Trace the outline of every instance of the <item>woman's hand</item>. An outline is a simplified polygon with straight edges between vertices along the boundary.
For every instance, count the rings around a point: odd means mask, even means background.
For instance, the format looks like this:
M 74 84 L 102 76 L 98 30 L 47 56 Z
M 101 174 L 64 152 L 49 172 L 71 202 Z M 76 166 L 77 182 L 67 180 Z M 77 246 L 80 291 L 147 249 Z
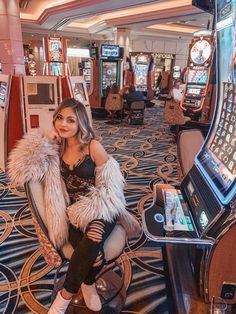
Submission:
M 61 142 L 61 138 L 55 128 L 51 129 L 46 135 L 46 137 L 50 140 L 57 141 L 59 143 Z

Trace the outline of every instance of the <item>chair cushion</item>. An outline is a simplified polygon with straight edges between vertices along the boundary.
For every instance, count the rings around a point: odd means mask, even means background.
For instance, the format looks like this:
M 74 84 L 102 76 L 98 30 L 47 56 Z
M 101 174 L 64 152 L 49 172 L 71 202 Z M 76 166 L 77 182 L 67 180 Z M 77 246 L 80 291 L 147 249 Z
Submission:
M 106 100 L 105 107 L 106 110 L 114 111 L 123 109 L 123 100 L 120 94 L 112 94 L 110 93 L 107 98 Z
M 124 229 L 121 225 L 117 224 L 114 228 L 110 235 L 106 240 L 104 244 L 104 248 L 105 260 L 108 261 L 115 259 L 121 254 L 125 246 L 126 242 L 126 233 Z M 73 251 L 73 249 L 70 243 L 68 241 L 61 249 L 61 251 L 65 258 L 69 260 L 71 258 Z
M 166 101 L 166 103 L 164 109 L 164 118 L 166 123 L 173 125 L 183 125 L 187 122 L 184 115 L 182 110 L 179 104 L 174 102 L 175 101 Z
M 182 131 L 179 135 L 177 143 L 177 151 L 178 157 L 183 175 L 187 174 L 194 164 L 194 159 L 204 142 L 204 138 L 200 130 L 196 130 L 192 129 L 194 130 L 188 130 Z
M 135 109 L 144 109 L 145 107 L 145 102 L 143 101 L 135 101 L 131 103 L 130 109 L 134 110 Z
M 37 229 L 37 234 L 42 228 L 45 235 L 44 237 L 48 237 L 47 230 L 46 209 L 44 199 L 44 193 L 43 184 L 40 182 L 36 182 L 30 181 L 28 184 L 30 189 L 30 193 L 34 202 L 35 203 L 31 205 L 34 207 L 34 214 L 35 218 L 39 225 L 41 229 Z M 106 261 L 112 260 L 118 257 L 122 252 L 125 246 L 126 242 L 126 233 L 124 229 L 121 225 L 117 224 L 114 228 L 110 235 L 106 240 L 104 244 L 104 249 L 105 257 Z M 73 248 L 68 241 L 60 250 L 62 254 L 65 258 L 69 260 L 73 253 Z M 40 240 L 40 244 L 48 250 L 48 247 Z M 49 258 L 46 260 L 50 260 L 50 255 L 53 252 L 49 252 Z M 49 239 L 48 238 L 48 243 L 52 246 Z M 59 253 L 54 249 L 55 253 Z
M 37 210 L 36 215 L 38 211 L 38 213 L 47 229 L 48 225 L 46 217 L 46 210 L 44 198 L 44 190 L 43 185 L 41 182 L 37 181 L 35 182 L 31 181 L 27 184 L 29 184 L 30 191 L 32 195 L 32 197 L 35 203 Z
M 106 261 L 112 260 L 119 257 L 121 254 L 125 246 L 126 242 L 126 233 L 124 229 L 121 225 L 117 224 L 114 228 L 110 235 L 107 239 L 104 244 L 104 249 L 105 257 Z
M 65 243 L 61 249 L 61 251 L 64 257 L 69 260 L 70 259 L 72 255 L 74 250 L 72 246 L 68 241 L 66 244 Z

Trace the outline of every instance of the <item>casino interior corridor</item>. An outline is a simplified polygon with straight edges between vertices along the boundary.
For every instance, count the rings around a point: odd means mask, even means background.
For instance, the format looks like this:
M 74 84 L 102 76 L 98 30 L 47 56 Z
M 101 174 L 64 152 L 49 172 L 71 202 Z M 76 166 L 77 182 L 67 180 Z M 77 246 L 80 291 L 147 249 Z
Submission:
M 41 254 L 41 250 L 37 241 L 28 206 L 23 190 L 16 190 L 8 185 L 5 173 L 0 172 L 0 220 L 1 224 L 0 233 L 1 248 L 0 253 L 0 272 L 1 276 L 0 293 L 0 313 L 5 309 L 6 313 L 29 314 L 37 309 L 38 313 L 45 313 L 50 303 L 51 290 L 53 286 L 53 280 L 54 270 L 47 266 Z M 177 184 L 176 147 L 173 141 L 173 136 L 169 130 L 169 126 L 163 123 L 163 104 L 159 102 L 152 108 L 147 109 L 145 124 L 140 126 L 129 126 L 125 121 L 118 126 L 109 125 L 100 120 L 94 121 L 94 126 L 97 134 L 109 153 L 113 155 L 119 162 L 126 180 L 126 186 L 125 193 L 128 210 L 141 220 L 140 216 L 143 210 L 152 201 L 152 187 L 155 182 Z M 125 272 L 125 281 L 127 292 L 126 304 L 121 313 L 155 313 L 165 314 L 169 313 L 168 307 L 169 297 L 167 286 L 168 275 L 163 263 L 161 246 L 148 241 L 143 233 L 139 238 L 130 240 L 121 258 Z

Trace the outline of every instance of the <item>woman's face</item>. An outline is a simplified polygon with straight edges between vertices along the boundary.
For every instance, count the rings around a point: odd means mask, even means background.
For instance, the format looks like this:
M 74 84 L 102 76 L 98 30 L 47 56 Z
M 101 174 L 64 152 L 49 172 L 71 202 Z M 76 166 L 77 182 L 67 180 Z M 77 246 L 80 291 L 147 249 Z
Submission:
M 73 109 L 68 107 L 63 109 L 59 112 L 55 121 L 54 126 L 60 137 L 66 139 L 73 137 L 78 133 L 79 129 L 79 125 L 77 117 Z

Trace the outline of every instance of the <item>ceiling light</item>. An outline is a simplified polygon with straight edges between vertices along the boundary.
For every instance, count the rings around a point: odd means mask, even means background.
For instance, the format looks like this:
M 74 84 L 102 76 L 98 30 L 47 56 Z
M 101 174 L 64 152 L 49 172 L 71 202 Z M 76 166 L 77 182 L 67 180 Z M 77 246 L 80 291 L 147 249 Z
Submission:
M 89 49 L 83 49 L 71 48 L 67 48 L 67 56 L 83 57 L 88 58 L 90 57 Z

